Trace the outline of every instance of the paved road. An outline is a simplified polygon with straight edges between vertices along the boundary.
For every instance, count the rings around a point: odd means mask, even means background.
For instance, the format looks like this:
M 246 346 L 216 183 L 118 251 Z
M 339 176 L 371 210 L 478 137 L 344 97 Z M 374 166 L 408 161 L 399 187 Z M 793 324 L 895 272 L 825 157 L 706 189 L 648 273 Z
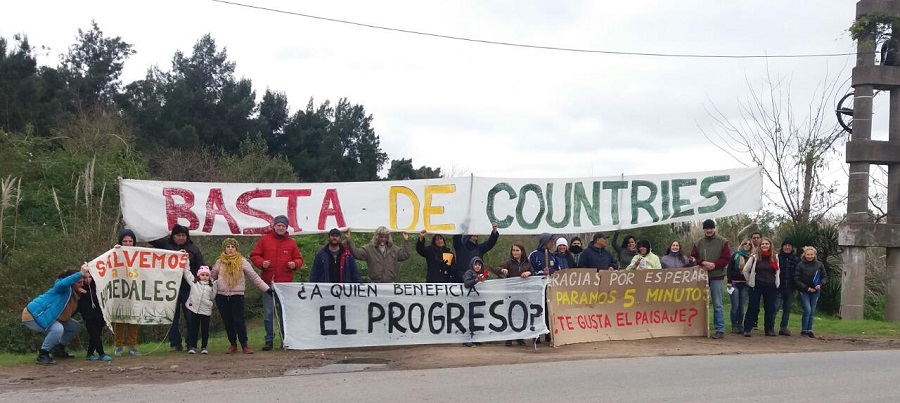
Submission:
M 721 356 L 663 357 L 595 360 L 410 371 L 375 371 L 289 376 L 273 378 L 180 383 L 173 385 L 119 385 L 102 388 L 67 388 L 44 390 L 0 391 L 0 402 L 89 400 L 99 402 L 197 402 L 352 401 L 356 402 L 479 401 L 544 401 L 594 402 L 599 401 L 735 401 L 900 402 L 900 351 L 847 352 Z

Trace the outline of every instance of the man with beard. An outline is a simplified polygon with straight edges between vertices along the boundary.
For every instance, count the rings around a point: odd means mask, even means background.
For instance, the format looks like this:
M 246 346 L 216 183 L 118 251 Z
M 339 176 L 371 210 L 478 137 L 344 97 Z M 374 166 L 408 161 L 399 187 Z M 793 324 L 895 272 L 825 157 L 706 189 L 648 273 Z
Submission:
M 362 283 L 363 280 L 355 260 L 349 249 L 341 243 L 341 233 L 337 228 L 329 230 L 328 243 L 315 256 L 310 272 L 310 282 L 319 283 Z
M 205 264 L 200 248 L 191 242 L 188 229 L 184 226 L 177 224 L 172 229 L 169 237 L 163 238 L 150 242 L 150 245 L 158 249 L 163 249 L 175 251 L 185 251 L 189 256 L 189 268 L 192 274 L 196 276 L 200 266 L 204 266 Z M 183 312 L 185 319 L 185 326 L 187 326 L 191 319 L 191 312 L 187 310 L 185 305 L 190 293 L 190 286 L 183 278 L 182 280 L 174 313 L 168 334 L 171 352 L 180 351 L 183 349 L 182 342 L 182 338 L 179 327 L 180 318 Z
M 380 226 L 376 230 L 372 240 L 362 247 L 356 247 L 353 243 L 350 230 L 346 231 L 347 244 L 355 258 L 367 262 L 369 276 L 374 283 L 392 283 L 396 281 L 398 274 L 398 263 L 409 258 L 409 235 L 405 232 L 401 232 L 404 241 L 402 248 L 393 244 L 390 231 L 385 226 Z
M 251 260 L 254 265 L 261 269 L 260 277 L 268 284 L 276 282 L 294 282 L 294 271 L 299 270 L 303 263 L 303 259 L 296 242 L 292 239 L 287 231 L 288 224 L 288 218 L 282 214 L 273 219 L 272 231 L 268 232 L 259 239 L 250 255 Z M 262 303 L 264 315 L 265 343 L 261 350 L 270 352 L 273 348 L 274 332 L 274 325 L 273 321 L 276 305 L 281 312 L 280 303 L 276 295 L 262 293 Z M 284 331 L 283 320 L 279 321 L 282 340 Z
M 690 256 L 694 258 L 697 264 L 708 272 L 710 297 L 712 301 L 714 313 L 713 318 L 715 333 L 711 338 L 715 339 L 724 339 L 725 323 L 723 301 L 724 283 L 727 267 L 731 259 L 731 252 L 728 240 L 716 234 L 716 223 L 711 219 L 706 219 L 702 225 L 704 236 L 695 242 Z

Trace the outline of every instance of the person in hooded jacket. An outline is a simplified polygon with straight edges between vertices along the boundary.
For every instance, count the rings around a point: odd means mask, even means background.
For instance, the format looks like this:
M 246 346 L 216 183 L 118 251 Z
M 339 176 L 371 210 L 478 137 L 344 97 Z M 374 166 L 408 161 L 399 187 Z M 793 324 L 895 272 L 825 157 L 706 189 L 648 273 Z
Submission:
M 97 294 L 96 284 L 92 281 L 92 277 L 89 275 L 83 278 L 83 284 L 86 291 L 78 300 L 78 311 L 83 319 L 88 335 L 88 346 L 86 352 L 86 359 L 89 361 L 101 361 L 108 362 L 113 359 L 104 351 L 102 340 L 102 331 L 106 326 L 99 300 Z
M 561 237 L 556 240 L 556 250 L 554 254 L 557 262 L 556 266 L 556 270 L 572 268 L 577 267 L 577 262 L 568 247 L 568 241 L 563 237 Z
M 170 236 L 150 242 L 150 245 L 155 248 L 176 251 L 184 250 L 189 256 L 189 267 L 192 275 L 196 275 L 200 267 L 206 265 L 200 250 L 191 240 L 188 229 L 180 224 L 175 224 L 172 229 Z M 182 280 L 178 295 L 178 299 L 171 325 L 168 332 L 171 351 L 183 351 L 181 331 L 180 330 L 180 318 L 184 315 L 187 329 L 191 315 L 185 305 L 190 294 L 191 287 L 186 281 Z
M 134 356 L 139 356 L 141 355 L 136 348 L 138 337 L 138 325 L 129 323 L 112 322 L 115 348 L 114 353 L 115 356 L 121 356 L 126 345 L 129 347 L 128 354 Z M 117 242 L 116 247 L 127 246 L 136 246 L 136 234 L 130 229 L 126 228 L 120 231 Z
M 453 252 L 446 245 L 445 238 L 440 234 L 433 235 L 429 246 L 425 245 L 426 230 L 422 230 L 419 234 L 418 240 L 416 244 L 416 252 L 426 260 L 426 283 L 450 283 L 454 257 Z
M 316 254 L 310 272 L 310 282 L 317 283 L 362 283 L 363 281 L 360 271 L 354 258 L 349 248 L 341 243 L 341 232 L 335 228 L 330 230 L 327 244 Z
M 510 259 L 494 269 L 493 271 L 499 278 L 511 278 L 520 277 L 525 278 L 531 275 L 531 266 L 529 261 L 525 256 L 525 249 L 523 245 L 517 242 L 512 245 L 510 249 Z
M 463 283 L 466 288 L 475 288 L 478 283 L 486 281 L 490 276 L 490 272 L 484 268 L 484 263 L 482 259 L 478 257 L 472 257 L 469 263 L 469 267 L 463 276 Z M 473 347 L 482 343 L 478 342 L 465 342 L 464 346 L 469 347 Z
M 498 225 L 495 221 L 492 225 L 492 231 L 487 241 L 483 243 L 478 244 L 478 234 L 458 234 L 453 236 L 453 245 L 456 252 L 456 263 L 452 272 L 451 271 L 452 282 L 457 283 L 463 282 L 463 275 L 468 269 L 467 265 L 471 258 L 476 257 L 483 259 L 485 254 L 489 252 L 496 244 L 499 237 Z
M 66 270 L 57 277 L 53 287 L 28 303 L 22 313 L 22 321 L 24 326 L 33 331 L 46 334 L 41 346 L 37 360 L 38 364 L 47 365 L 56 363 L 51 356 L 51 352 L 55 358 L 70 358 L 75 357 L 66 351 L 66 346 L 70 344 L 80 329 L 80 325 L 71 317 L 76 312 L 79 295 L 75 289 L 89 273 L 86 263 L 80 271 Z
M 598 270 L 616 270 L 618 267 L 617 261 L 606 248 L 607 244 L 607 238 L 604 233 L 599 232 L 594 234 L 592 242 L 582 253 L 579 258 L 577 266 L 581 268 L 594 268 Z
M 795 285 L 798 291 L 803 310 L 801 321 L 801 336 L 805 336 L 811 338 L 815 338 L 812 328 L 815 310 L 821 291 L 822 286 L 827 282 L 828 278 L 827 272 L 822 262 L 817 259 L 817 251 L 814 247 L 808 246 L 803 248 L 803 257 L 795 268 L 794 277 Z
M 542 233 L 539 237 L 536 249 L 530 253 L 528 259 L 531 266 L 531 270 L 528 275 L 550 275 L 556 270 L 557 260 L 553 251 L 554 243 L 552 234 L 547 233 Z
M 652 253 L 651 244 L 648 240 L 642 240 L 637 243 L 637 249 L 638 253 L 633 257 L 626 269 L 662 269 L 659 257 Z
M 780 269 L 780 282 L 779 295 L 782 313 L 780 325 L 779 335 L 786 336 L 790 336 L 791 332 L 788 328 L 789 319 L 795 295 L 794 283 L 794 272 L 796 265 L 800 262 L 800 258 L 796 253 L 790 239 L 784 239 L 778 254 Z
M 569 250 L 573 256 L 574 262 L 574 267 L 578 267 L 577 265 L 581 254 L 584 250 L 583 242 L 580 237 L 576 236 L 570 239 L 568 243 L 569 243 Z

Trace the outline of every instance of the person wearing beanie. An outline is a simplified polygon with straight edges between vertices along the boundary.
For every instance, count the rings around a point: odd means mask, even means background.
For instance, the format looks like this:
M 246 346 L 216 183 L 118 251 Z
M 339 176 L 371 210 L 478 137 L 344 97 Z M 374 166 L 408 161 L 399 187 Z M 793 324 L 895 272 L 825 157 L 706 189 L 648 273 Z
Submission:
M 492 222 L 492 231 L 487 241 L 483 243 L 478 243 L 479 238 L 477 234 L 457 234 L 452 237 L 454 249 L 456 253 L 456 263 L 451 274 L 452 282 L 457 283 L 463 282 L 463 275 L 468 269 L 468 263 L 472 257 L 478 257 L 483 259 L 485 254 L 489 252 L 496 244 L 499 238 L 498 223 Z
M 225 354 L 233 354 L 237 352 L 237 343 L 239 342 L 244 354 L 252 354 L 253 350 L 249 347 L 245 319 L 245 301 L 246 279 L 248 279 L 271 299 L 274 291 L 253 269 L 250 263 L 238 251 L 239 244 L 235 238 L 226 238 L 222 243 L 223 251 L 219 256 L 211 270 L 213 278 L 217 283 L 215 301 L 230 345 Z
M 188 228 L 179 224 L 175 224 L 172 229 L 170 236 L 150 242 L 150 245 L 155 248 L 176 251 L 184 250 L 189 256 L 189 267 L 192 275 L 196 275 L 199 268 L 205 264 L 201 250 L 191 241 Z M 168 332 L 170 347 L 170 351 L 182 351 L 182 338 L 180 330 L 180 318 L 184 316 L 187 328 L 190 324 L 190 314 L 185 306 L 191 289 L 190 285 L 187 281 L 182 281 L 178 295 L 178 302 L 175 309 L 171 325 Z
M 186 342 L 189 354 L 196 354 L 197 351 L 198 335 L 202 337 L 201 354 L 207 354 L 207 347 L 209 335 L 209 327 L 212 310 L 217 292 L 217 286 L 216 282 L 212 280 L 210 267 L 204 265 L 199 268 L 196 275 L 192 274 L 190 270 L 183 270 L 183 278 L 190 284 L 190 294 L 185 306 L 191 314 L 191 318 L 188 321 L 188 328 Z
M 577 267 L 582 268 L 593 268 L 597 270 L 615 270 L 619 267 L 617 261 L 607 249 L 607 237 L 603 232 L 598 232 L 593 235 L 592 242 L 581 254 L 577 263 Z
M 261 236 L 250 254 L 250 259 L 253 264 L 260 269 L 260 276 L 265 283 L 270 284 L 277 282 L 294 282 L 294 272 L 300 270 L 303 264 L 303 258 L 297 244 L 288 232 L 289 220 L 285 215 L 280 215 L 273 218 L 272 230 Z M 261 350 L 270 352 L 273 348 L 274 332 L 274 317 L 276 308 L 281 312 L 280 301 L 277 295 L 262 294 L 262 302 L 264 317 L 265 343 Z M 279 315 L 280 334 L 283 341 L 284 333 L 283 320 Z
M 434 234 L 431 238 L 431 244 L 426 246 L 425 242 L 427 231 L 423 229 L 420 233 L 416 245 L 416 252 L 426 260 L 426 283 L 451 283 L 451 273 L 453 269 L 454 259 L 454 255 L 451 249 L 447 247 L 445 238 L 440 234 Z
M 327 244 L 315 255 L 310 271 L 310 276 L 309 281 L 313 283 L 362 283 L 363 281 L 361 274 L 354 258 L 349 248 L 341 243 L 342 233 L 337 229 L 333 229 L 329 232 Z
M 780 325 L 779 335 L 786 336 L 790 336 L 791 332 L 788 328 L 789 319 L 795 296 L 795 290 L 793 278 L 796 265 L 800 262 L 800 257 L 797 255 L 791 240 L 787 238 L 783 240 L 778 256 L 780 271 L 779 304 L 782 314 Z
M 704 235 L 694 243 L 690 256 L 704 269 L 708 272 L 709 280 L 709 290 L 714 312 L 713 323 L 715 330 L 714 339 L 724 338 L 725 334 L 724 295 L 724 282 L 728 265 L 731 258 L 731 250 L 727 240 L 716 233 L 716 223 L 711 219 L 707 219 L 702 224 Z
M 573 268 L 578 265 L 568 247 L 568 241 L 563 237 L 559 237 L 555 243 L 556 247 L 554 255 L 556 262 L 556 268 L 550 273 L 564 269 Z
M 121 356 L 126 345 L 129 347 L 128 354 L 134 356 L 139 356 L 141 355 L 136 348 L 138 335 L 138 325 L 134 324 L 113 322 L 114 343 L 115 347 L 114 356 Z M 136 236 L 132 230 L 125 228 L 119 234 L 116 247 L 126 246 L 130 247 L 136 245 Z
M 662 269 L 659 257 L 652 253 L 651 248 L 651 243 L 647 240 L 642 240 L 637 243 L 637 254 L 632 259 L 632 260 L 626 269 Z

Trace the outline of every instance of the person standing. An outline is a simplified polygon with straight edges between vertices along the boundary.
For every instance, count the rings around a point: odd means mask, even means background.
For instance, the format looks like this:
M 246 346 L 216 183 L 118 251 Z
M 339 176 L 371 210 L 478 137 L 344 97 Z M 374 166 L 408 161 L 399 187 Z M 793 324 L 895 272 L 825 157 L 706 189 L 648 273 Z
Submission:
M 189 257 L 189 271 L 195 276 L 200 267 L 205 265 L 204 259 L 200 249 L 191 241 L 188 229 L 181 225 L 177 224 L 172 227 L 170 236 L 150 242 L 150 245 L 155 248 L 176 251 L 184 251 L 188 253 Z M 182 338 L 180 330 L 180 317 L 185 317 L 185 329 L 190 326 L 190 314 L 185 305 L 189 297 L 191 288 L 189 284 L 182 279 L 174 314 L 171 325 L 168 332 L 171 352 L 182 351 Z
M 463 276 L 465 272 L 469 270 L 469 263 L 473 257 L 477 257 L 483 260 L 485 254 L 489 252 L 496 244 L 499 237 L 498 225 L 495 221 L 492 225 L 492 231 L 487 241 L 481 244 L 477 243 L 479 238 L 477 234 L 458 234 L 453 236 L 453 245 L 456 252 L 456 263 L 451 274 L 452 282 L 457 283 L 463 282 Z
M 606 248 L 607 244 L 607 237 L 603 232 L 598 232 L 593 235 L 592 242 L 581 254 L 578 261 L 577 266 L 581 268 L 594 268 L 597 270 L 614 270 L 618 268 L 616 260 Z
M 764 328 L 766 336 L 777 336 L 774 330 L 774 324 L 776 312 L 776 301 L 780 280 L 778 256 L 772 249 L 771 241 L 767 238 L 761 238 L 759 250 L 752 254 L 741 272 L 747 280 L 747 284 L 750 288 L 748 309 L 744 321 L 744 337 L 750 337 L 752 328 L 758 318 L 761 298 L 764 305 Z
M 222 242 L 223 249 L 212 269 L 212 277 L 217 283 L 216 305 L 220 314 L 230 344 L 225 354 L 233 354 L 237 352 L 237 343 L 239 342 L 244 354 L 252 354 L 253 350 L 249 347 L 246 326 L 244 318 L 245 312 L 245 294 L 247 278 L 271 299 L 274 291 L 253 269 L 249 262 L 238 251 L 238 241 L 234 238 L 227 238 Z
M 113 322 L 114 343 L 115 345 L 114 356 L 121 356 L 123 352 L 124 347 L 128 345 L 128 354 L 134 356 L 139 356 L 141 355 L 136 348 L 138 336 L 138 325 L 129 323 L 123 323 Z M 135 246 L 136 240 L 136 236 L 132 230 L 126 228 L 120 231 L 116 247 L 125 246 Z
M 673 240 L 667 249 L 665 255 L 660 258 L 661 267 L 665 269 L 668 268 L 679 268 L 690 267 L 694 265 L 693 259 L 685 255 L 678 240 Z
M 520 277 L 525 278 L 531 275 L 531 266 L 529 260 L 525 258 L 525 250 L 523 245 L 517 242 L 512 245 L 510 249 L 510 259 L 494 269 L 494 273 L 501 278 L 511 278 Z
M 398 275 L 398 263 L 409 258 L 409 235 L 405 232 L 400 232 L 403 239 L 402 248 L 393 244 L 390 231 L 385 226 L 381 226 L 376 229 L 371 241 L 361 247 L 356 247 L 353 242 L 350 230 L 346 231 L 347 244 L 355 258 L 367 262 L 369 276 L 373 283 L 391 283 L 396 282 Z
M 440 234 L 432 235 L 431 244 L 427 246 L 425 244 L 426 230 L 422 230 L 419 235 L 416 245 L 416 252 L 426 260 L 426 283 L 451 283 L 451 273 L 453 269 L 454 256 L 452 250 L 446 246 L 445 238 Z
M 577 263 L 581 254 L 584 250 L 584 246 L 582 241 L 580 237 L 576 236 L 569 239 L 569 250 L 573 257 L 575 264 L 576 265 L 572 267 L 577 267 Z
M 217 286 L 216 282 L 212 280 L 212 274 L 210 268 L 206 266 L 200 266 L 196 277 L 188 270 L 184 270 L 183 275 L 184 279 L 190 284 L 191 288 L 190 295 L 185 305 L 192 315 L 188 328 L 186 342 L 188 349 L 188 354 L 196 354 L 198 345 L 198 335 L 201 341 L 200 349 L 200 354 L 208 354 L 207 348 L 209 335 L 209 325 L 213 307 L 217 293 Z
M 81 280 L 86 291 L 78 300 L 78 310 L 84 322 L 88 335 L 88 345 L 85 358 L 89 361 L 101 361 L 108 362 L 113 359 L 105 353 L 102 341 L 102 332 L 106 325 L 98 298 L 96 284 L 92 281 L 92 277 L 88 275 Z
M 549 275 L 556 270 L 556 261 L 553 250 L 554 245 L 553 236 L 548 233 L 542 233 L 539 237 L 536 249 L 530 253 L 528 259 L 531 266 L 531 269 L 528 275 Z
M 288 230 L 288 220 L 286 216 L 280 215 L 273 218 L 272 230 L 260 237 L 250 255 L 252 263 L 261 270 L 260 276 L 265 283 L 270 284 L 280 282 L 292 282 L 294 278 L 294 273 L 302 267 L 303 259 L 296 242 L 290 237 Z M 261 350 L 270 352 L 273 348 L 274 332 L 274 316 L 276 308 L 281 311 L 280 301 L 276 295 L 262 294 L 265 334 L 265 343 Z M 279 330 L 283 341 L 284 335 L 283 318 L 279 317 Z
M 799 293 L 799 297 L 803 308 L 803 312 L 801 320 L 801 336 L 805 336 L 811 338 L 815 338 L 812 328 L 815 311 L 818 300 L 821 294 L 821 287 L 828 281 L 828 276 L 823 263 L 817 259 L 817 251 L 814 247 L 808 246 L 803 248 L 803 259 L 797 264 L 794 274 L 794 281 Z
M 559 237 L 556 242 L 556 246 L 555 257 L 557 262 L 556 266 L 556 270 L 572 268 L 576 267 L 577 263 L 573 255 L 569 250 L 567 240 L 563 237 Z
M 711 219 L 707 219 L 702 224 L 704 236 L 695 242 L 691 252 L 691 257 L 708 272 L 710 296 L 713 304 L 714 314 L 714 326 L 715 330 L 714 339 L 720 339 L 725 337 L 724 298 L 724 281 L 728 264 L 731 256 L 731 251 L 727 240 L 716 233 L 716 223 Z
M 337 228 L 329 230 L 328 243 L 315 255 L 310 271 L 310 277 L 309 281 L 313 283 L 362 283 L 363 280 L 354 258 L 350 250 L 341 243 L 341 233 Z
M 637 249 L 638 253 L 632 259 L 626 269 L 662 269 L 659 257 L 652 253 L 650 240 L 642 240 L 637 243 Z
M 796 253 L 790 239 L 786 239 L 782 241 L 781 249 L 778 254 L 780 281 L 779 295 L 782 314 L 780 325 L 779 335 L 786 336 L 790 336 L 791 332 L 788 328 L 789 319 L 792 308 L 795 292 L 794 283 L 794 272 L 796 265 L 800 262 L 800 258 Z
M 749 289 L 747 281 L 742 272 L 742 270 L 750 256 L 753 247 L 749 238 L 742 241 L 738 249 L 732 255 L 728 268 L 727 274 L 728 288 L 734 290 L 730 292 L 731 310 L 730 312 L 732 325 L 732 333 L 741 334 L 744 332 L 743 320 L 749 298 Z
M 618 258 L 618 264 L 617 268 L 625 268 L 633 259 L 633 258 L 637 253 L 637 241 L 635 237 L 631 235 L 626 235 L 620 246 L 617 242 L 619 234 L 620 232 L 616 231 L 611 242 L 615 251 L 616 251 Z

